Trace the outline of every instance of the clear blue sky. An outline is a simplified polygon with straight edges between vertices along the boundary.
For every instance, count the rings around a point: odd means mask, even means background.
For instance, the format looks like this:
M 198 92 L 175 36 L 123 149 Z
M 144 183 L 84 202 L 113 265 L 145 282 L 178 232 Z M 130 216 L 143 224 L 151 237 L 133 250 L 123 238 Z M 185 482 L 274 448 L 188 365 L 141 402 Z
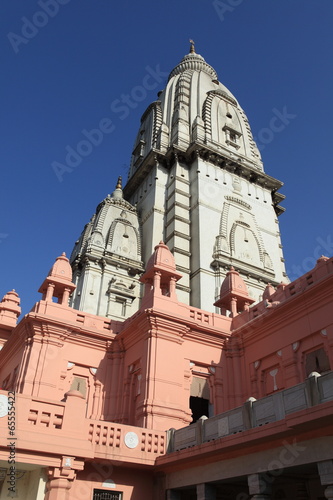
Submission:
M 287 268 L 292 279 L 310 269 L 318 254 L 333 255 L 332 206 L 332 175 L 333 7 L 333 0 L 180 0 L 113 1 L 109 0 L 2 0 L 0 10 L 2 88 L 1 97 L 1 212 L 0 235 L 1 296 L 14 287 L 21 297 L 23 312 L 27 313 L 40 296 L 37 291 L 56 257 L 65 250 L 69 256 L 74 243 L 101 200 L 114 189 L 118 174 L 125 176 L 141 115 L 165 83 L 161 76 L 158 88 L 143 93 L 134 88 L 142 85 L 149 68 L 167 74 L 189 50 L 188 38 L 194 38 L 198 52 L 216 69 L 220 80 L 231 90 L 247 113 L 254 136 L 264 141 L 262 152 L 265 171 L 286 183 L 281 191 L 286 195 L 286 213 L 279 217 Z M 53 162 L 65 163 L 66 145 L 75 148 L 84 138 L 82 131 L 96 128 L 105 117 L 112 121 L 114 131 L 103 134 L 103 140 L 70 172 L 65 172 L 60 183 L 52 167 Z M 270 125 L 276 111 L 290 115 L 282 131 L 271 133 Z M 125 119 L 113 102 L 132 92 L 136 97 L 127 108 Z

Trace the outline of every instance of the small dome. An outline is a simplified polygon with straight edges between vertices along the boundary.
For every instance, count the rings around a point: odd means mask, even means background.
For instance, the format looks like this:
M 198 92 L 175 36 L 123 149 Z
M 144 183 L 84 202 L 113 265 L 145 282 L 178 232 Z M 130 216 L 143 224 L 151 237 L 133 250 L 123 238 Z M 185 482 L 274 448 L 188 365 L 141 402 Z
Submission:
M 227 296 L 231 293 L 235 293 L 238 296 L 242 296 L 246 298 L 249 298 L 247 287 L 244 281 L 236 270 L 231 265 L 230 271 L 226 275 L 226 277 L 223 282 L 221 286 L 220 293 L 220 298 L 222 299 Z
M 62 255 L 57 258 L 49 273 L 49 277 L 61 278 L 59 279 L 64 280 L 71 282 L 72 280 L 72 270 L 68 259 L 66 256 L 65 252 L 63 252 Z
M 159 241 L 161 242 L 155 246 L 154 251 L 147 263 L 145 275 L 150 275 L 152 271 L 157 270 L 170 274 L 181 277 L 182 275 L 176 271 L 175 260 L 167 245 L 163 241 Z
M 236 270 L 231 266 L 230 270 L 227 274 L 221 286 L 220 293 L 220 299 L 213 304 L 218 307 L 227 309 L 228 310 L 233 310 L 231 305 L 232 299 L 237 299 L 237 312 L 242 311 L 247 303 L 247 306 L 256 301 L 249 296 L 247 287 L 244 281 Z
M 20 299 L 18 295 L 15 290 L 11 290 L 13 291 L 10 291 L 5 295 L 0 303 L 0 311 L 9 311 L 13 313 L 17 316 L 19 316 L 21 312 L 20 303 Z
M 3 297 L 2 302 L 6 300 L 11 301 L 19 305 L 20 303 L 19 295 L 17 293 L 14 289 L 11 291 L 10 291 Z
M 160 271 L 162 279 L 170 279 L 168 278 L 173 277 L 178 281 L 183 275 L 176 270 L 175 260 L 167 245 L 161 240 L 160 243 L 154 247 L 154 252 L 149 259 L 146 268 L 146 270 L 140 279 L 141 282 L 145 282 L 153 277 L 155 271 Z
M 177 301 L 177 297 L 175 291 L 176 283 L 183 275 L 177 271 L 174 258 L 166 244 L 162 240 L 158 245 L 156 245 L 154 251 L 147 264 L 145 273 L 140 277 L 140 281 L 145 284 L 145 291 L 143 301 L 144 307 L 151 307 L 154 302 L 154 298 L 161 296 L 168 297 L 168 300 Z
M 113 191 L 112 196 L 113 199 L 123 199 L 122 182 L 122 177 L 120 176 L 119 175 L 116 187 L 117 188 Z
M 323 255 L 317 259 L 316 264 L 318 265 L 323 263 L 329 260 L 329 258 Z
M 77 287 L 72 281 L 72 270 L 69 261 L 64 252 L 57 258 L 54 264 L 39 289 L 38 292 L 43 294 L 43 299 L 47 298 L 46 297 L 46 293 L 51 285 L 52 291 L 53 289 L 52 296 L 57 298 L 61 301 L 58 303 L 62 303 L 62 299 L 65 291 L 71 292 Z M 52 299 L 51 295 L 49 298 Z

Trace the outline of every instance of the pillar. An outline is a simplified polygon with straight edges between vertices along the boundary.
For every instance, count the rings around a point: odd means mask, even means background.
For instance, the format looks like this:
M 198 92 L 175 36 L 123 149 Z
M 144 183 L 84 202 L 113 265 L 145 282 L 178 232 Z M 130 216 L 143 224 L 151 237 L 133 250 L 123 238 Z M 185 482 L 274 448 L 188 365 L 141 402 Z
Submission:
M 53 296 L 55 287 L 55 284 L 53 283 L 49 283 L 46 291 L 45 300 L 48 301 L 52 301 Z
M 159 271 L 155 271 L 154 274 L 153 282 L 154 290 L 154 295 L 161 295 L 161 274 Z
M 271 491 L 271 485 L 266 483 L 264 476 L 261 474 L 252 474 L 248 476 L 248 480 L 249 492 L 251 496 L 251 499 L 260 500 L 272 500 Z
M 233 317 L 237 316 L 237 298 L 233 297 L 231 299 L 231 317 Z
M 46 491 L 45 500 L 70 500 L 70 495 L 69 491 L 72 485 L 75 478 L 75 472 L 70 468 L 65 466 L 65 467 L 56 468 L 52 467 L 48 469 L 48 481 L 46 487 Z
M 169 286 L 170 298 L 176 299 L 176 280 L 173 276 L 172 278 L 171 276 Z
M 216 500 L 216 488 L 212 485 L 206 484 L 202 483 L 204 484 L 198 484 L 196 488 L 197 498 L 197 500 Z
M 329 500 L 333 500 L 333 460 L 326 460 L 317 463 L 318 471 L 320 476 L 321 484 L 327 488 L 324 491 L 325 498 Z
M 69 290 L 71 289 L 66 287 L 63 292 L 63 295 L 61 300 L 61 304 L 67 306 L 68 306 L 69 302 L 69 298 L 71 290 Z
M 93 400 L 92 413 L 90 418 L 92 419 L 96 419 L 100 418 L 100 402 L 101 386 L 101 382 L 97 379 L 94 384 L 95 389 L 94 391 Z
M 66 403 L 62 427 L 63 431 L 69 433 L 69 435 L 82 438 L 84 437 L 86 420 L 85 422 L 86 412 L 86 401 L 84 397 L 80 392 L 75 390 L 71 390 L 65 394 L 66 398 Z

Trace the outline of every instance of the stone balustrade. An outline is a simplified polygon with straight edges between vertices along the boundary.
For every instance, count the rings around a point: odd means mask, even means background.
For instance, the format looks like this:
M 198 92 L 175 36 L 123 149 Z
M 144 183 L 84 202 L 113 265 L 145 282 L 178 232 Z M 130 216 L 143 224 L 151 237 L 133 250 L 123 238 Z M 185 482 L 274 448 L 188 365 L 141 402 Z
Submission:
M 63 454 L 63 448 L 71 456 L 79 458 L 106 458 L 112 460 L 120 460 L 129 464 L 141 464 L 154 465 L 156 457 L 166 453 L 166 432 L 148 429 L 105 421 L 85 418 L 86 402 L 82 394 L 77 391 L 71 391 L 67 393 L 65 402 L 59 402 L 31 397 L 21 394 L 0 390 L 0 458 L 4 452 L 3 458 L 7 460 L 8 450 L 8 439 L 15 439 L 17 454 L 24 454 L 32 450 L 40 456 L 44 454 L 51 455 Z M 7 408 L 9 398 L 11 403 L 8 408 L 13 416 L 10 421 Z
M 177 451 L 237 433 L 284 419 L 287 415 L 333 400 L 333 371 L 321 376 L 315 373 L 310 375 L 306 381 L 290 388 L 280 391 L 258 400 L 251 398 L 242 406 L 210 418 L 203 418 L 188 427 L 169 431 L 169 439 L 168 452 Z

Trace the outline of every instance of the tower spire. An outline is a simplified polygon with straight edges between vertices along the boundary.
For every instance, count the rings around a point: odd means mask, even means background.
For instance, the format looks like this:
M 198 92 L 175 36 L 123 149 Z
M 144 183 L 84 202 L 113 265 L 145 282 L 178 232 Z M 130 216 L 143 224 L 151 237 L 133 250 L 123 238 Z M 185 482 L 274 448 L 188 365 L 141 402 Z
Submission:
M 191 43 L 190 48 L 190 53 L 195 53 L 195 42 L 191 39 L 189 39 L 190 45 Z
M 117 182 L 116 187 L 112 194 L 112 198 L 118 199 L 122 199 L 123 198 L 122 183 L 122 178 L 123 177 L 119 176 Z
M 119 176 L 118 179 L 116 187 L 116 189 L 122 189 L 122 176 Z

